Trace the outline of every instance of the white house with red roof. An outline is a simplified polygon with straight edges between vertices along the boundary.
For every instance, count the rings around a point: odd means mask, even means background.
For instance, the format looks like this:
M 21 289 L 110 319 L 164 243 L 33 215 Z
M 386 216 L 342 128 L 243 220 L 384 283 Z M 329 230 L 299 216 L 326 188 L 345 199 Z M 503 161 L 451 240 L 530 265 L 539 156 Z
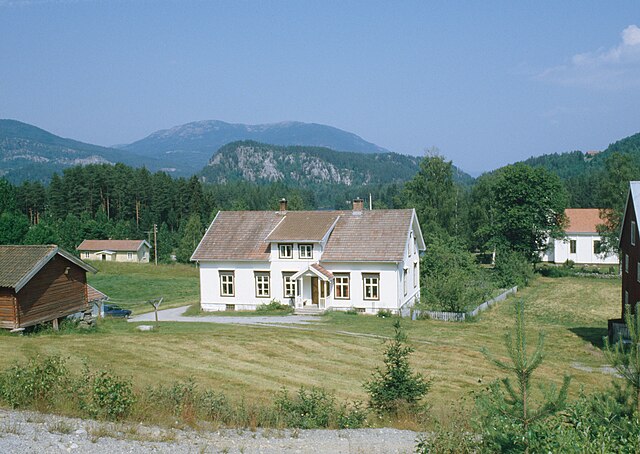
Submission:
M 569 208 L 564 211 L 568 221 L 565 238 L 550 240 L 551 244 L 542 257 L 542 261 L 560 264 L 570 260 L 577 264 L 604 265 L 615 265 L 619 263 L 618 254 L 603 252 L 600 247 L 602 242 L 601 237 L 597 230 L 597 226 L 603 224 L 604 220 L 600 216 L 601 209 L 595 208 Z
M 150 258 L 150 253 L 151 245 L 145 240 L 85 240 L 76 248 L 83 260 L 94 260 L 123 262 L 140 263 L 148 263 Z
M 287 211 L 286 201 L 282 199 L 279 211 L 219 211 L 190 259 L 199 263 L 200 276 L 201 306 L 204 311 L 252 310 L 273 300 L 292 305 L 299 311 L 354 310 L 373 314 L 383 309 L 398 313 L 408 313 L 410 307 L 420 298 L 419 253 L 426 248 L 415 210 L 363 210 L 363 201 L 357 198 L 352 211 Z

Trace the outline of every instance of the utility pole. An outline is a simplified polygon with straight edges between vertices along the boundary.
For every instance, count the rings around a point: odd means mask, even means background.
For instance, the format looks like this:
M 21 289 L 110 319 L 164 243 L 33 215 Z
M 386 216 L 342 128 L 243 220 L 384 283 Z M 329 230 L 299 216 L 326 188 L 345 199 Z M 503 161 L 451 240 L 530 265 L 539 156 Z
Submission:
M 158 262 L 157 247 L 157 224 L 154 224 L 153 226 L 154 240 L 154 252 L 155 264 L 157 267 Z

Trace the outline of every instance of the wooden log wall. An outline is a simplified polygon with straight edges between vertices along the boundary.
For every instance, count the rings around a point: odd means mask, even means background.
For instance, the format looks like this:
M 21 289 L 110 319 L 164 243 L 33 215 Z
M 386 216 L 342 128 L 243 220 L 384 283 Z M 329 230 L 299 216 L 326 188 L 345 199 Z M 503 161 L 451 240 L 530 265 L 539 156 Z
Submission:
M 17 323 L 16 312 L 14 306 L 14 294 L 12 289 L 4 288 L 0 288 L 0 328 L 5 328 L 12 329 L 17 327 Z

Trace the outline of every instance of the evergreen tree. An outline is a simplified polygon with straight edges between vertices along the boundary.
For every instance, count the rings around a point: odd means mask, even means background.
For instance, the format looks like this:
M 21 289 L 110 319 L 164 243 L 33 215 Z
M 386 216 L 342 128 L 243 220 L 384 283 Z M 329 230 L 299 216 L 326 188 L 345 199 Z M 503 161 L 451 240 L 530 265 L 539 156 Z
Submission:
M 180 242 L 176 253 L 176 257 L 179 262 L 188 263 L 192 255 L 203 236 L 203 227 L 199 214 L 192 214 L 189 218 L 183 230 Z
M 505 335 L 505 343 L 510 361 L 506 362 L 493 357 L 487 350 L 483 349 L 484 354 L 490 362 L 513 376 L 516 382 L 515 388 L 509 376 L 491 385 L 488 393 L 481 396 L 477 403 L 482 414 L 483 436 L 488 444 L 495 444 L 494 449 L 504 452 L 522 449 L 528 452 L 532 434 L 530 430 L 531 426 L 549 417 L 564 407 L 570 382 L 570 376 L 565 376 L 560 390 L 556 394 L 553 388 L 547 392 L 542 403 L 536 405 L 531 391 L 532 376 L 543 360 L 544 334 L 539 333 L 537 346 L 530 357 L 528 353 L 524 314 L 524 302 L 520 300 L 515 303 L 515 320 L 514 329 Z
M 8 245 L 13 245 L 22 244 L 30 226 L 29 220 L 25 215 L 15 212 L 4 212 L 0 214 L 0 244 Z
M 407 337 L 401 327 L 400 320 L 395 320 L 394 325 L 394 337 L 388 343 L 384 353 L 385 369 L 376 368 L 370 381 L 365 382 L 363 386 L 367 391 L 370 397 L 369 406 L 380 413 L 396 412 L 403 404 L 415 407 L 430 389 L 431 380 L 425 379 L 421 374 L 413 372 L 407 358 L 415 350 L 407 344 Z

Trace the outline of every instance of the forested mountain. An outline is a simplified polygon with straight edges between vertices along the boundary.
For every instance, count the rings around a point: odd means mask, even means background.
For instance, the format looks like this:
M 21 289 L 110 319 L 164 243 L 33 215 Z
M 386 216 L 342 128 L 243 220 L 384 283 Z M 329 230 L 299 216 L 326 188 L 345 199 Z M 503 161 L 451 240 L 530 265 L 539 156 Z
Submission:
M 157 158 L 176 167 L 176 173 L 182 175 L 197 173 L 205 165 L 213 153 L 227 143 L 242 140 L 249 140 L 277 145 L 299 145 L 325 147 L 337 150 L 364 153 L 385 153 L 387 150 L 367 141 L 356 135 L 330 126 L 312 123 L 290 122 L 257 125 L 235 124 L 212 120 L 194 122 L 155 132 L 143 139 L 127 145 L 120 146 L 122 149 L 146 156 Z
M 0 120 L 0 175 L 12 182 L 28 181 L 48 181 L 54 172 L 59 172 L 65 168 L 80 165 L 104 163 L 113 164 L 120 162 L 133 166 L 140 166 L 145 165 L 153 169 L 159 169 L 157 160 L 136 155 L 125 151 L 93 145 L 57 136 L 34 126 L 14 120 Z
M 231 142 L 219 149 L 211 158 L 208 164 L 201 173 L 207 182 L 218 183 L 233 181 L 247 181 L 256 183 L 279 182 L 296 186 L 307 187 L 317 184 L 370 185 L 405 181 L 411 178 L 417 171 L 420 158 L 388 152 L 365 155 L 354 152 L 340 152 L 327 148 L 303 146 L 279 146 L 249 141 Z

